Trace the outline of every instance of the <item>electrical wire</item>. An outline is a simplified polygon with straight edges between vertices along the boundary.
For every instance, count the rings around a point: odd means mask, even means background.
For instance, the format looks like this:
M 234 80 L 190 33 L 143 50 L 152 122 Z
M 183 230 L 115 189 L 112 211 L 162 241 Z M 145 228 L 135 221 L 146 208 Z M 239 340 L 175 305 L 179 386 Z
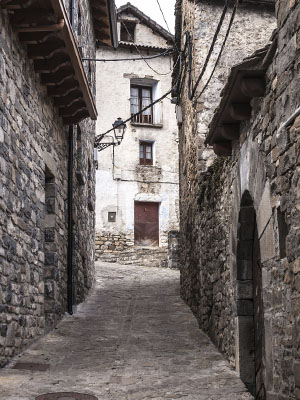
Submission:
M 226 0 L 217 28 L 214 34 L 212 42 L 210 46 L 209 51 L 206 58 L 200 73 L 197 79 L 195 86 L 192 85 L 192 59 L 191 36 L 188 30 L 186 33 L 186 39 L 188 42 L 188 47 L 189 67 L 189 80 L 188 91 L 189 99 L 191 100 L 194 98 L 196 91 L 205 72 L 209 61 L 213 52 L 214 47 L 217 41 L 218 36 L 223 24 L 229 4 L 230 0 Z
M 212 71 L 206 83 L 199 94 L 194 101 L 195 104 L 202 95 L 207 88 L 212 78 L 221 58 L 224 49 L 231 30 L 239 4 L 239 0 L 236 0 L 236 1 L 231 17 L 227 31 L 224 39 L 219 53 Z
M 125 61 L 143 61 L 144 59 L 148 60 L 166 56 L 167 55 L 172 54 L 174 51 L 175 50 L 171 48 L 169 49 L 168 49 L 162 53 L 156 54 L 152 56 L 146 56 L 142 58 L 142 57 L 131 58 L 111 59 L 105 59 L 87 58 L 83 58 L 82 61 L 87 61 L 102 62 L 106 62 Z
M 135 48 L 139 54 L 140 56 L 151 70 L 156 74 L 161 76 L 165 76 L 173 72 L 173 69 L 166 73 L 161 73 L 156 70 L 150 65 L 142 54 L 138 47 L 135 45 L 134 40 L 134 39 L 127 28 L 127 27 L 123 20 L 121 20 L 121 23 L 125 29 L 127 33 L 131 39 L 132 42 Z
M 168 32 L 173 36 L 171 32 L 167 21 L 161 6 L 159 2 L 159 0 L 156 0 L 158 5 L 163 18 L 167 28 Z
M 125 124 L 128 122 L 129 122 L 135 118 L 137 116 L 141 114 L 148 109 L 152 107 L 156 104 L 160 102 L 165 98 L 172 92 L 173 88 L 170 89 L 170 90 L 163 95 L 158 99 L 153 102 L 141 110 L 137 113 L 130 115 L 132 116 L 122 122 Z M 114 130 L 114 128 L 112 128 L 110 129 L 104 133 L 97 136 L 95 140 L 95 147 L 97 147 L 101 142 L 101 141 L 106 135 Z
M 132 115 L 124 121 L 122 122 L 125 124 L 128 122 L 132 121 L 136 116 L 141 115 L 145 111 L 150 108 L 151 108 L 156 104 L 160 102 L 170 94 L 176 88 L 178 84 L 178 79 L 177 81 L 170 90 L 163 95 L 158 99 L 154 101 L 150 104 L 138 112 Z M 104 133 L 100 134 L 95 138 L 94 147 L 96 147 L 100 144 L 102 140 L 106 135 L 114 130 L 114 128 L 110 129 Z M 180 53 L 178 57 L 177 62 L 182 58 L 182 53 Z M 183 76 L 182 75 L 182 71 L 180 71 L 179 77 Z
M 156 0 L 161 13 L 165 23 L 168 31 L 172 36 L 172 40 L 174 44 L 174 46 L 175 46 L 178 53 L 180 53 L 180 52 L 177 45 L 173 34 L 172 34 L 167 21 L 164 13 L 160 4 L 159 0 Z

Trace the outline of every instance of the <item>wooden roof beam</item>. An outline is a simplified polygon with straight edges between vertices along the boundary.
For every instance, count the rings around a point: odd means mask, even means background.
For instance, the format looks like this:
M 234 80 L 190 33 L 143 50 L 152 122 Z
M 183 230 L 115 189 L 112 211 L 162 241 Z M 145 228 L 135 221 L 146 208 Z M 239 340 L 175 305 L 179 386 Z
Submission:
M 68 56 L 66 55 L 59 60 L 57 60 L 55 57 L 51 60 L 35 60 L 34 63 L 34 68 L 37 73 L 55 73 L 61 69 L 67 67 L 71 69 L 72 65 Z
M 108 17 L 108 14 L 106 9 L 104 8 L 100 9 L 98 8 L 94 8 L 96 7 L 92 6 L 92 13 L 94 18 L 97 19 L 102 20 L 103 17 Z
M 226 139 L 227 140 L 235 140 L 239 138 L 240 134 L 240 128 L 239 124 L 223 124 L 221 128 L 222 130 L 222 137 Z
M 72 69 L 64 71 L 59 71 L 55 73 L 50 73 L 42 74 L 41 77 L 41 81 L 43 84 L 52 86 L 61 85 L 68 80 L 73 77 L 74 77 L 74 70 Z
M 217 142 L 213 144 L 213 149 L 216 155 L 223 157 L 227 157 L 231 156 L 232 152 L 232 145 L 230 141 L 225 141 L 223 142 Z
M 46 25 L 40 25 L 28 27 L 20 27 L 16 26 L 16 31 L 20 33 L 21 32 L 25 32 L 23 33 L 29 32 L 27 33 L 36 32 L 57 32 L 63 29 L 64 25 L 64 20 L 61 20 L 60 22 L 56 24 Z
M 59 19 L 64 19 L 66 23 L 65 24 L 61 32 L 61 35 L 65 41 L 66 49 L 68 53 L 72 63 L 76 77 L 84 98 L 90 116 L 93 120 L 97 119 L 97 111 L 92 92 L 91 91 L 82 62 L 81 58 L 72 29 L 68 21 L 68 17 L 64 6 L 62 0 L 51 0 L 51 3 L 54 10 Z
M 96 9 L 100 11 L 101 12 L 105 12 L 106 14 L 104 15 L 108 15 L 107 9 L 107 5 L 106 1 L 103 2 L 90 0 L 91 4 L 91 7 L 94 9 Z
M 19 37 L 21 42 L 23 42 L 27 44 L 41 44 L 52 39 L 56 40 L 57 38 L 55 32 L 42 32 L 33 31 L 29 32 L 19 32 Z
M 74 116 L 68 117 L 63 117 L 63 120 L 64 124 L 69 125 L 73 124 L 77 124 L 81 121 L 89 116 L 89 112 L 87 110 L 83 110 L 85 111 L 82 111 L 78 114 Z
M 33 0 L 21 1 L 23 0 L 13 0 L 15 1 L 9 0 L 0 0 L 0 4 L 1 8 L 3 8 L 13 10 L 25 9 L 30 6 L 33 2 Z
M 251 107 L 249 103 L 232 103 L 230 106 L 229 112 L 231 117 L 235 120 L 238 121 L 242 121 L 250 119 L 251 115 Z
M 50 86 L 48 86 L 47 91 L 49 96 L 54 97 L 62 97 L 72 93 L 73 92 L 79 90 L 79 86 L 77 81 L 75 80 L 73 76 L 72 77 L 69 81 L 67 81 L 60 85 Z
M 103 39 L 103 40 L 107 40 L 110 39 L 109 27 L 107 30 L 100 29 L 97 27 L 95 27 L 95 31 L 100 34 Z
M 65 96 L 55 97 L 54 100 L 54 105 L 57 107 L 62 107 L 67 105 L 70 106 L 75 102 L 76 102 L 81 95 L 81 93 L 78 89 L 76 90 L 75 90 Z
M 56 15 L 50 12 L 44 8 L 26 8 L 28 9 L 16 10 L 14 13 L 11 18 L 12 21 L 14 25 L 24 25 L 37 24 L 40 22 L 44 24 L 48 24 L 57 23 L 58 19 Z
M 59 114 L 62 116 L 66 117 L 70 117 L 74 116 L 80 112 L 86 110 L 86 106 L 84 101 L 82 99 L 78 99 L 78 101 L 77 101 L 70 106 L 62 107 L 59 110 Z
M 246 96 L 251 98 L 260 97 L 264 96 L 266 88 L 265 80 L 262 78 L 250 77 L 246 77 L 241 80 L 240 88 L 242 93 Z
M 29 59 L 48 59 L 59 53 L 66 52 L 66 50 L 65 45 L 61 43 L 60 45 L 57 43 L 53 43 L 53 42 L 50 44 L 46 44 L 48 43 L 33 45 L 28 45 L 28 55 Z

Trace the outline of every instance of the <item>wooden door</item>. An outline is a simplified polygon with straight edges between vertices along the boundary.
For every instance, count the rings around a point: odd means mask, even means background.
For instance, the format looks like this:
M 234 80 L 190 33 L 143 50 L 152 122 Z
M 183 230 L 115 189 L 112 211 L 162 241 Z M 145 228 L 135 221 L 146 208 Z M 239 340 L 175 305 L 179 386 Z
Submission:
M 135 231 L 135 245 L 155 246 L 159 246 L 159 203 L 145 202 L 135 202 L 135 211 L 134 215 Z
M 256 395 L 255 399 L 260 400 L 265 400 L 266 398 L 263 376 L 263 360 L 264 338 L 264 316 L 263 309 L 262 286 L 262 276 L 261 263 L 260 250 L 257 229 L 255 229 L 254 241 L 253 246 L 253 289 L 254 311 L 254 322 L 255 344 L 255 373 Z

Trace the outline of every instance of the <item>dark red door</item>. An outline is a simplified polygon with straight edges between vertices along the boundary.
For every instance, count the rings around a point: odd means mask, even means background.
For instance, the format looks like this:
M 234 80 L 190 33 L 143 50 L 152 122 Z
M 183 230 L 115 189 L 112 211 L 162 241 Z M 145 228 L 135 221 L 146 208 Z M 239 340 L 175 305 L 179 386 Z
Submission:
M 135 224 L 135 245 L 159 246 L 159 203 L 145 202 L 135 202 L 135 212 L 134 216 Z
M 266 398 L 263 376 L 263 368 L 264 370 L 263 362 L 264 334 L 264 316 L 263 309 L 262 286 L 262 277 L 261 262 L 259 241 L 258 236 L 257 229 L 255 229 L 255 233 L 253 247 L 253 288 L 254 310 L 254 321 L 255 343 L 255 360 L 256 392 L 255 400 L 265 400 Z

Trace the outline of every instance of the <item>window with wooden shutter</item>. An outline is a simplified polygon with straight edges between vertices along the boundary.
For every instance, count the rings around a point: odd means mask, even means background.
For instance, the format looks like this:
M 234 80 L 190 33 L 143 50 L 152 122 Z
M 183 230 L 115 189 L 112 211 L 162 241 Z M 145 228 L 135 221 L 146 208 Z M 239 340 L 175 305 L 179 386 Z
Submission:
M 140 165 L 153 165 L 153 143 L 149 142 L 140 142 L 140 150 L 139 148 L 140 154 Z
M 147 109 L 140 114 L 135 115 L 145 108 L 151 104 L 153 100 L 152 91 L 152 87 L 137 86 L 131 85 L 131 98 L 130 96 L 131 103 L 131 115 L 133 118 L 133 122 L 140 123 L 149 124 L 153 124 L 153 108 L 152 106 Z

